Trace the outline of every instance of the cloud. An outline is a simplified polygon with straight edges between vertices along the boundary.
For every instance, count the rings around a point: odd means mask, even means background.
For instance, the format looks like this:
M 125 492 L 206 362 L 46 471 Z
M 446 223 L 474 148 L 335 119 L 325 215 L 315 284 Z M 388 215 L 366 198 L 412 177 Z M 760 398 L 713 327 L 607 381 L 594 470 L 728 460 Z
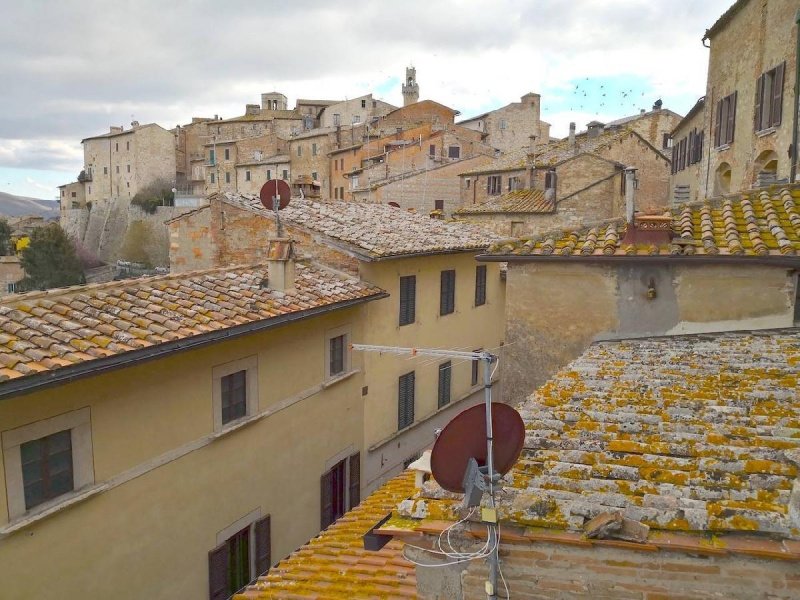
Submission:
M 133 118 L 170 128 L 197 115 L 241 115 L 245 103 L 258 101 L 260 92 L 276 89 L 291 97 L 337 99 L 372 92 L 390 102 L 401 105 L 400 85 L 405 66 L 415 64 L 423 98 L 432 98 L 458 109 L 466 116 L 515 101 L 529 90 L 541 93 L 544 113 L 560 124 L 569 108 L 561 98 L 577 78 L 639 78 L 646 93 L 645 109 L 661 96 L 666 106 L 686 111 L 704 90 L 707 50 L 699 44 L 703 32 L 727 7 L 731 0 L 654 2 L 647 0 L 536 0 L 407 0 L 397 3 L 307 0 L 250 2 L 242 0 L 167 3 L 154 0 L 109 3 L 101 0 L 66 0 L 56 3 L 33 0 L 6 5 L 0 28 L 0 80 L 5 82 L 0 120 L 0 165 L 74 170 L 80 166 L 80 138 L 106 131 L 109 124 L 126 124 Z

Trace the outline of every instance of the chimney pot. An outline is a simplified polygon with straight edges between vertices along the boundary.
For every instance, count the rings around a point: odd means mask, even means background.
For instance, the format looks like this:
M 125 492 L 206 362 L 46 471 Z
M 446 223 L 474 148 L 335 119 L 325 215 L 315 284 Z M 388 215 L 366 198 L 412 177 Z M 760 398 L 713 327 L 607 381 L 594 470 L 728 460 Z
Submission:
M 569 127 L 569 145 L 571 148 L 575 148 L 576 144 L 575 134 L 576 130 L 576 126 L 575 122 L 570 122 Z

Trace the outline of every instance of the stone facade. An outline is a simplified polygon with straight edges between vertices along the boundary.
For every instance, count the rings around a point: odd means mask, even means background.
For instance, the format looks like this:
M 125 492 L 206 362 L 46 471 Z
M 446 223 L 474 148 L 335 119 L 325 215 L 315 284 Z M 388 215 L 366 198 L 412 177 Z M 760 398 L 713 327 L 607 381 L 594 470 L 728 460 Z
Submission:
M 671 135 L 671 149 L 672 153 L 670 182 L 669 186 L 671 204 L 675 206 L 683 203 L 701 200 L 704 187 L 701 183 L 700 179 L 704 157 L 709 151 L 707 145 L 709 141 L 706 137 L 703 129 L 705 100 L 701 98 L 674 130 Z
M 507 283 L 506 359 L 501 369 L 507 397 L 512 403 L 521 400 L 533 389 L 544 383 L 557 369 L 581 354 L 592 341 L 599 339 L 619 339 L 629 337 L 793 326 L 797 277 L 790 268 L 758 265 L 693 265 L 645 262 L 634 259 L 629 262 L 592 264 L 573 261 L 549 264 L 541 262 L 509 263 Z M 647 295 L 651 287 L 654 297 Z
M 791 174 L 791 161 L 787 153 L 792 141 L 792 128 L 798 123 L 794 114 L 794 84 L 796 76 L 795 51 L 798 32 L 795 22 L 797 3 L 793 0 L 751 0 L 737 2 L 706 34 L 710 49 L 703 128 L 707 147 L 697 185 L 704 197 L 733 193 L 776 180 L 787 180 Z M 756 88 L 763 74 L 767 76 L 767 85 L 773 94 L 769 113 L 781 112 L 780 124 L 769 123 L 766 114 L 762 122 L 756 123 Z M 734 97 L 735 113 L 730 140 L 717 139 L 715 134 L 721 120 L 720 101 Z M 782 64 L 782 86 L 773 86 L 772 82 Z
M 73 182 L 59 186 L 59 203 L 61 210 L 80 208 L 84 207 L 86 203 L 86 184 L 79 182 Z
M 375 118 L 383 116 L 398 108 L 381 100 L 373 98 L 372 93 L 330 105 L 323 109 L 319 121 L 319 126 L 324 128 L 372 123 Z
M 291 161 L 291 177 L 293 182 L 303 178 L 319 182 L 321 189 L 326 197 L 331 186 L 330 175 L 331 162 L 328 154 L 335 146 L 335 128 L 313 130 L 289 139 L 289 150 L 288 154 Z
M 550 124 L 540 120 L 541 98 L 539 94 L 529 93 L 521 97 L 520 102 L 514 102 L 490 112 L 459 122 L 460 125 L 486 134 L 485 142 L 491 146 L 506 152 L 527 146 L 531 143 L 531 136 L 535 136 L 539 144 L 546 144 L 550 139 L 549 133 Z

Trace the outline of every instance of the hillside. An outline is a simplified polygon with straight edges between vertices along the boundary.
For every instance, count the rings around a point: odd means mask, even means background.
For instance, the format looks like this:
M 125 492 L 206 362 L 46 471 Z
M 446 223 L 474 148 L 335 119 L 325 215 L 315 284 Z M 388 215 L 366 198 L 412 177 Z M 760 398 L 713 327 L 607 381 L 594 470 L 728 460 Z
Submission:
M 14 195 L 0 191 L 0 216 L 5 216 L 12 217 L 26 215 L 40 215 L 46 218 L 59 218 L 59 206 L 57 201 L 53 200 L 44 200 Z

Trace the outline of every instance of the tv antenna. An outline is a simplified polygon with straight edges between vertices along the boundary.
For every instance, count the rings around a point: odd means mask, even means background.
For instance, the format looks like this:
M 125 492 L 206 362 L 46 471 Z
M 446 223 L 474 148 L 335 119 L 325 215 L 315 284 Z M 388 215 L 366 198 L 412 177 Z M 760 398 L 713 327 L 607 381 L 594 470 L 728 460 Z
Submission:
M 276 224 L 276 234 L 278 238 L 283 238 L 282 226 L 279 215 L 279 211 L 287 207 L 290 202 L 291 192 L 288 184 L 283 179 L 273 179 L 268 181 L 261 187 L 259 195 L 262 205 L 269 210 L 273 210 L 275 214 Z
M 433 477 L 441 487 L 450 491 L 464 493 L 464 507 L 478 506 L 487 487 L 489 492 L 489 510 L 482 510 L 482 517 L 489 530 L 487 543 L 493 548 L 489 555 L 489 580 L 486 586 L 487 598 L 495 600 L 499 567 L 499 534 L 495 500 L 495 483 L 515 465 L 523 447 L 525 434 L 524 422 L 516 410 L 505 404 L 492 402 L 492 365 L 498 361 L 498 356 L 486 351 L 462 351 L 442 349 L 414 348 L 359 344 L 350 344 L 352 350 L 390 354 L 452 358 L 483 362 L 484 406 L 474 406 L 457 415 L 442 431 L 435 442 L 431 456 L 431 469 Z M 494 444 L 495 426 L 499 435 L 497 450 Z

